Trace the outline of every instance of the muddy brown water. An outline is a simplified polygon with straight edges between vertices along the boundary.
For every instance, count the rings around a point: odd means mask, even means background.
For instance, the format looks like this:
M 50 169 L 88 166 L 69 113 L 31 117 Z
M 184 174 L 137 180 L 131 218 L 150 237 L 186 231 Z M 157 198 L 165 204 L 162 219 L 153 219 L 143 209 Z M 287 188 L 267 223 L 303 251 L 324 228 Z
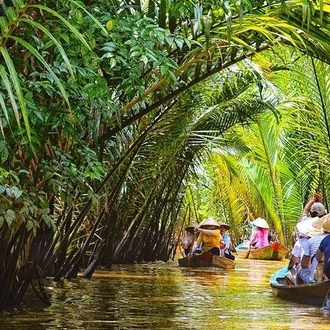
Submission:
M 60 282 L 46 281 L 47 290 L 51 296 L 52 306 L 44 307 L 34 295 L 28 295 L 23 306 L 14 310 L 0 313 L 0 329 L 88 329 L 121 329 L 197 329 L 209 330 L 262 329 L 268 330 L 303 329 L 330 329 L 330 317 L 317 307 L 297 304 L 282 300 L 274 296 L 269 285 L 269 278 L 278 269 L 287 264 L 288 260 L 280 261 L 260 261 L 236 258 L 236 268 L 232 270 L 206 269 L 194 269 L 178 267 L 177 262 L 124 265 L 114 265 L 111 270 L 98 270 L 91 279 L 79 278 L 71 281 L 65 280 Z

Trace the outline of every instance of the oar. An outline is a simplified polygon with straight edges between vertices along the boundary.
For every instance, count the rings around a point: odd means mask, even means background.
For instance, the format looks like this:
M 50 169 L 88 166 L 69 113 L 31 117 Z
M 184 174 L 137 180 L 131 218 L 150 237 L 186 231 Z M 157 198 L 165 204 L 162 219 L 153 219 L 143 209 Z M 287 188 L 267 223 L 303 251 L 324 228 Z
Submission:
M 328 312 L 330 311 L 330 286 L 325 297 L 324 301 L 322 305 L 322 310 L 324 310 Z
M 250 243 L 247 251 L 244 257 L 245 259 L 249 258 L 250 250 L 251 250 L 251 246 Z
M 193 252 L 194 248 L 194 247 L 196 239 L 196 233 L 194 233 L 193 239 L 191 244 L 190 247 L 190 251 L 188 255 L 189 256 L 191 256 L 192 255 L 194 251 Z

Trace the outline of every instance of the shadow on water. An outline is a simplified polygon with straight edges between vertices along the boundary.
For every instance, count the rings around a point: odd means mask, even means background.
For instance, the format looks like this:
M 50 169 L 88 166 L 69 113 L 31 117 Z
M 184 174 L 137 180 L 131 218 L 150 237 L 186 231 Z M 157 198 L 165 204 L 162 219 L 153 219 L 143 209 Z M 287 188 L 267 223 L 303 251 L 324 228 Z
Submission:
M 263 329 L 267 330 L 302 329 L 330 329 L 330 316 L 325 315 L 319 307 L 296 304 L 281 300 L 273 295 L 269 285 L 269 278 L 278 269 L 288 262 L 259 261 L 247 259 L 236 259 L 236 269 L 230 270 L 179 268 L 176 263 L 161 263 L 125 265 L 114 265 L 111 270 L 98 270 L 91 279 L 79 279 L 68 281 L 55 282 L 47 280 L 47 289 L 51 294 L 52 306 L 44 308 L 34 296 L 30 295 L 21 308 L 0 314 L 0 329 L 120 329 L 200 329 L 207 330 L 230 329 Z

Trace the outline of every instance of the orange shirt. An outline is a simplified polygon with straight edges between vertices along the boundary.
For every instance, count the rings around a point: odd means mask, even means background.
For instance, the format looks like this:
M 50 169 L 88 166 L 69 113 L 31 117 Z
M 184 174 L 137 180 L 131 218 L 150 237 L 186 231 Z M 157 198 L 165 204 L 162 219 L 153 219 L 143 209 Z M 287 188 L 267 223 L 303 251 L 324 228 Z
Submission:
M 202 231 L 204 231 L 203 229 L 199 229 L 199 233 L 200 231 L 196 244 L 197 242 L 197 246 L 201 243 L 203 242 L 203 246 L 202 251 L 203 252 L 207 251 L 214 247 L 220 248 L 219 247 L 219 245 L 222 239 L 221 238 L 220 230 L 219 229 L 209 230 L 205 230 L 205 232 Z M 205 233 L 206 231 L 207 233 L 207 234 Z

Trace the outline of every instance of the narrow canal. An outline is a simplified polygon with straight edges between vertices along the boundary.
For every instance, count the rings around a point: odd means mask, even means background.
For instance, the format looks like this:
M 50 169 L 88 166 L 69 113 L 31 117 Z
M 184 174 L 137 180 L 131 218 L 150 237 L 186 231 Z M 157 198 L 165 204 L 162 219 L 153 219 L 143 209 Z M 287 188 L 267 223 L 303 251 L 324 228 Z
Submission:
M 121 329 L 199 329 L 208 330 L 261 329 L 269 330 L 302 329 L 330 329 L 330 318 L 318 307 L 297 304 L 281 300 L 274 296 L 269 285 L 269 278 L 278 269 L 287 264 L 287 260 L 282 262 L 260 261 L 236 258 L 236 269 L 231 270 L 179 268 L 176 262 L 126 265 L 114 265 L 111 270 L 98 270 L 91 279 L 78 279 L 71 281 L 54 282 L 47 279 L 47 291 L 51 293 L 52 306 L 46 308 L 32 295 L 28 297 L 21 308 L 0 314 L 0 329 L 89 329 Z

